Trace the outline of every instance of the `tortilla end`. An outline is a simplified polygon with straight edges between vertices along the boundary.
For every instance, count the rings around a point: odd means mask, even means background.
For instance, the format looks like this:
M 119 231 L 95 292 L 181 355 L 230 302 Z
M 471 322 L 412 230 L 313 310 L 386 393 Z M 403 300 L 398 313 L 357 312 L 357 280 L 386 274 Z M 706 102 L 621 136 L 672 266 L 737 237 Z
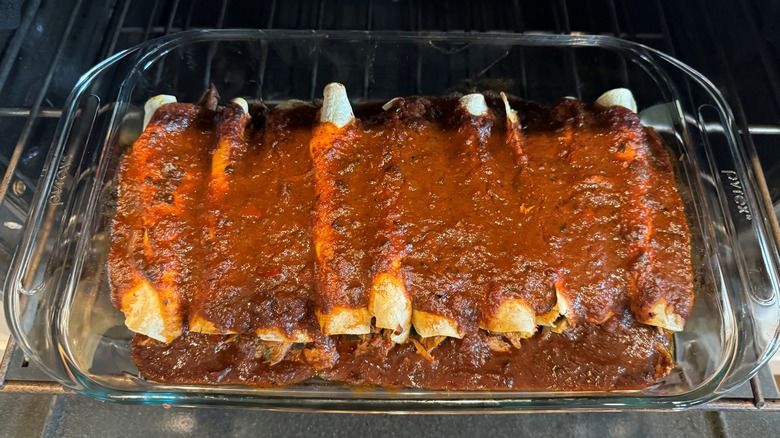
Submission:
M 536 324 L 542 326 L 551 327 L 555 333 L 559 333 L 569 327 L 567 315 L 571 306 L 570 305 L 566 297 L 562 294 L 560 290 L 556 290 L 556 303 L 550 311 L 536 317 Z
M 488 107 L 485 99 L 483 95 L 478 93 L 465 95 L 459 99 L 461 106 L 470 114 L 474 116 L 484 116 L 488 114 Z
M 344 127 L 355 119 L 344 85 L 337 83 L 331 83 L 325 86 L 323 94 L 323 104 L 319 114 L 319 123 L 332 123 L 338 128 Z
M 494 315 L 493 315 L 481 325 L 482 329 L 495 333 L 518 333 L 522 337 L 530 337 L 536 332 L 536 320 L 535 313 L 531 307 L 522 299 L 517 298 L 504 301 Z
M 256 336 L 263 341 L 268 341 L 284 343 L 308 343 L 312 342 L 311 336 L 307 333 L 303 331 L 297 330 L 290 337 L 274 327 L 269 329 L 256 329 Z
M 321 329 L 325 335 L 354 334 L 367 334 L 371 332 L 371 316 L 367 308 L 360 309 L 343 307 L 335 307 L 332 311 L 325 313 L 318 311 L 316 313 Z
M 620 106 L 624 107 L 636 113 L 638 108 L 632 92 L 626 88 L 618 88 L 609 90 L 604 93 L 597 99 L 595 103 L 603 107 Z
M 286 335 L 275 327 L 268 329 L 257 329 L 255 332 L 256 337 L 264 341 L 303 343 L 307 343 L 312 341 L 310 336 L 306 333 L 302 331 L 295 331 L 291 337 Z M 219 335 L 240 334 L 232 330 L 224 330 L 220 329 L 212 322 L 199 315 L 190 318 L 189 325 L 189 332 L 214 335 Z
M 395 334 L 390 338 L 395 342 L 406 342 L 411 327 L 412 311 L 412 303 L 406 292 L 406 288 L 401 278 L 392 274 L 384 273 L 377 276 L 373 283 L 369 300 L 369 312 L 375 317 L 375 327 L 392 330 Z
M 241 107 L 245 114 L 249 114 L 249 109 L 248 104 L 246 100 L 242 98 L 235 98 L 231 100 L 231 103 L 235 104 Z
M 145 335 L 160 342 L 169 343 L 181 335 L 182 331 L 182 323 L 180 315 L 176 312 L 166 312 L 158 291 L 146 280 L 140 280 L 137 284 L 122 295 L 121 304 L 121 310 L 125 316 L 125 324 L 131 331 Z
M 458 324 L 455 320 L 442 316 L 418 310 L 413 310 L 412 315 L 412 324 L 419 335 L 424 338 L 439 336 L 451 337 L 461 339 L 466 334 L 459 330 Z
M 145 129 L 157 109 L 166 104 L 177 102 L 177 97 L 170 95 L 157 95 L 147 100 L 144 106 L 144 115 L 143 128 Z
M 212 322 L 206 319 L 199 315 L 197 315 L 190 318 L 189 323 L 189 331 L 191 332 L 205 334 L 223 335 L 226 334 L 237 334 L 239 333 L 231 330 L 226 330 L 220 329 Z
M 519 122 L 518 116 L 516 111 L 512 109 L 508 101 L 508 99 L 505 93 L 501 91 L 500 96 L 504 104 L 507 120 L 510 126 L 518 126 Z
M 390 109 L 398 103 L 402 101 L 404 99 L 401 97 L 397 97 L 392 99 L 385 103 L 382 107 L 383 110 L 386 111 Z
M 684 326 L 684 321 L 681 315 L 674 313 L 672 306 L 668 305 L 667 301 L 662 297 L 647 313 L 649 317 L 638 321 L 644 324 L 660 327 L 670 331 L 678 332 L 683 330 Z

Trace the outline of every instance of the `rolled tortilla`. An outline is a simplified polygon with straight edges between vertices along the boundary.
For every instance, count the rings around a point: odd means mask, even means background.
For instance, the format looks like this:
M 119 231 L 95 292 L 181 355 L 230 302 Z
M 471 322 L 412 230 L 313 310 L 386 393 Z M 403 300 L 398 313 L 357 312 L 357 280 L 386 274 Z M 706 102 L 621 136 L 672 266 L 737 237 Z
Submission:
M 524 301 L 516 302 L 512 300 L 505 303 L 499 311 L 498 315 L 511 315 L 510 309 L 515 308 L 517 313 L 527 315 L 520 318 L 516 326 L 519 328 L 526 327 L 525 333 L 533 333 L 534 330 L 527 330 L 530 325 L 528 317 L 534 317 L 536 325 L 550 327 L 555 331 L 560 331 L 569 326 L 564 317 L 571 306 L 564 290 L 563 281 L 557 280 L 554 283 L 556 294 L 556 302 L 550 311 L 534 316 L 532 310 Z M 524 166 L 527 162 L 527 158 L 523 151 L 524 138 L 518 114 L 511 106 L 505 93 L 501 92 L 500 96 L 503 102 L 506 115 L 506 141 L 512 149 L 518 166 Z
M 499 183 L 496 179 L 497 171 L 494 167 L 493 159 L 488 149 L 488 144 L 491 134 L 492 115 L 482 94 L 471 94 L 461 97 L 460 102 L 461 110 L 465 111 L 470 117 L 466 117 L 467 123 L 471 125 L 467 131 L 466 148 L 472 156 L 479 158 L 478 171 L 486 175 L 485 180 L 489 182 L 484 193 L 492 193 L 501 188 Z M 488 306 L 493 312 L 482 314 L 479 323 L 481 329 L 496 333 L 516 333 L 522 337 L 531 337 L 536 330 L 535 312 L 527 300 L 520 296 L 504 299 L 497 307 Z M 501 94 L 507 109 L 507 137 L 515 153 L 522 157 L 521 136 L 518 115 L 509 107 L 506 96 Z M 484 299 L 491 300 L 499 299 L 500 295 L 487 294 Z M 486 216 L 485 221 L 492 220 Z
M 227 261 L 235 264 L 234 247 L 229 243 L 241 238 L 230 229 L 219 231 L 225 219 L 238 222 L 244 218 L 227 215 L 223 208 L 230 202 L 229 198 L 234 181 L 233 174 L 236 167 L 241 162 L 249 147 L 247 130 L 250 120 L 248 104 L 244 99 L 236 98 L 223 109 L 218 123 L 216 144 L 211 157 L 211 170 L 206 195 L 204 200 L 205 214 L 204 242 L 211 248 L 219 244 L 221 250 L 214 252 L 210 251 L 205 254 L 207 272 L 219 270 L 219 266 Z M 230 310 L 236 314 L 229 318 L 222 318 L 219 323 L 206 315 L 224 313 L 225 294 L 230 295 L 230 273 L 223 272 L 219 275 L 208 275 L 203 287 L 193 298 L 189 318 L 189 328 L 192 332 L 208 334 L 245 334 L 253 332 L 256 336 L 264 341 L 288 343 L 304 343 L 313 341 L 311 335 L 304 327 L 296 327 L 291 330 L 283 330 L 274 326 L 275 320 L 271 320 L 271 326 L 263 327 L 233 327 L 226 321 L 246 320 L 246 311 L 242 306 Z M 258 271 L 278 269 L 276 265 L 270 266 L 261 265 L 269 260 L 261 257 L 243 261 L 242 263 L 261 263 L 254 267 Z M 247 208 L 247 214 L 262 216 L 266 213 L 255 208 Z M 279 301 L 276 305 L 287 305 L 288 301 Z
M 208 236 L 207 241 L 214 238 L 215 225 L 217 220 L 211 207 L 219 204 L 227 192 L 229 181 L 228 174 L 230 168 L 238 157 L 245 149 L 244 132 L 249 119 L 248 106 L 244 99 L 235 98 L 223 110 L 216 128 L 217 134 L 216 144 L 211 159 L 211 166 L 204 203 L 206 208 L 206 223 L 205 231 Z M 237 334 L 238 332 L 224 328 L 218 328 L 216 324 L 202 315 L 202 309 L 210 298 L 207 291 L 205 296 L 201 292 L 194 294 L 192 301 L 188 324 L 190 332 L 209 334 Z M 204 98 L 204 103 L 212 99 Z M 208 265 L 205 269 L 211 269 Z
M 659 162 L 666 153 L 651 154 L 648 148 L 653 147 L 662 148 L 658 139 L 649 131 L 640 137 L 628 132 L 618 137 L 619 146 L 614 154 L 616 159 L 630 163 L 635 176 L 630 193 L 630 209 L 632 216 L 626 227 L 634 231 L 630 248 L 637 259 L 629 283 L 630 309 L 636 321 L 674 331 L 681 331 L 692 306 L 692 291 L 676 286 L 688 283 L 692 275 L 685 260 L 691 256 L 687 251 L 658 244 L 659 234 L 672 233 L 681 228 L 687 228 L 678 196 L 668 196 L 668 192 L 675 191 L 674 187 L 654 187 L 652 175 L 659 172 L 672 172 L 670 162 Z M 631 90 L 618 88 L 605 92 L 595 102 L 604 107 L 621 106 L 636 114 L 637 106 Z M 664 283 L 664 278 L 669 276 L 680 276 L 682 281 L 669 281 L 675 288 L 669 289 Z M 663 213 L 650 208 L 650 203 L 660 203 L 667 206 Z M 656 264 L 659 258 L 664 258 L 670 267 L 659 269 Z M 654 199 L 666 195 L 669 199 L 660 201 Z M 631 123 L 641 124 L 637 116 Z
M 651 257 L 652 248 L 651 241 L 653 230 L 652 214 L 647 204 L 649 166 L 643 148 L 644 138 L 637 138 L 633 135 L 627 134 L 620 136 L 621 147 L 614 153 L 615 158 L 632 164 L 632 169 L 636 169 L 637 180 L 632 185 L 630 193 L 630 209 L 637 219 L 632 220 L 626 228 L 637 230 L 636 238 L 630 245 L 637 257 Z M 638 321 L 650 324 L 664 326 L 668 320 L 665 305 L 653 307 L 664 312 L 658 318 L 654 318 L 642 312 L 636 304 L 641 293 L 637 284 L 637 279 L 645 268 L 645 263 L 641 263 L 634 268 L 629 285 L 633 314 Z M 596 100 L 596 104 L 605 107 L 620 106 L 636 113 L 637 107 L 631 91 L 623 87 L 606 91 Z
M 487 161 L 488 154 L 487 147 L 487 142 L 490 135 L 490 128 L 493 122 L 492 116 L 483 95 L 479 93 L 462 96 L 459 100 L 458 110 L 462 112 L 465 116 L 463 129 L 467 131 L 464 149 L 469 155 L 470 158 L 477 158 L 477 166 L 483 168 L 490 165 Z M 490 171 L 491 169 L 481 169 Z
M 315 190 L 317 194 L 314 211 L 313 239 L 317 263 L 315 275 L 318 293 L 316 315 L 323 333 L 327 335 L 346 334 L 370 334 L 372 316 L 368 308 L 368 290 L 363 290 L 363 284 L 356 284 L 368 272 L 360 272 L 359 260 L 354 259 L 354 255 L 338 249 L 342 243 L 359 245 L 363 242 L 344 242 L 344 222 L 352 222 L 348 210 L 340 207 L 346 203 L 366 201 L 354 199 L 354 192 L 363 189 L 335 177 L 344 164 L 342 158 L 351 159 L 350 153 L 356 142 L 357 128 L 344 85 L 332 82 L 324 88 L 323 103 L 310 145 L 310 152 L 314 166 Z M 350 285 L 354 289 L 351 295 L 347 289 Z
M 201 191 L 208 171 L 205 162 L 213 136 L 201 135 L 200 124 L 214 113 L 197 105 L 175 103 L 174 96 L 156 96 L 145 103 L 147 124 L 145 130 L 122 159 L 118 179 L 119 203 L 112 227 L 112 242 L 109 257 L 109 274 L 112 287 L 112 301 L 125 315 L 127 328 L 162 342 L 170 342 L 182 333 L 187 294 L 197 287 L 193 272 L 198 270 L 198 261 L 192 250 L 197 246 L 198 237 L 192 232 L 193 208 Z M 171 184 L 171 175 L 176 175 L 176 184 Z
M 390 340 L 400 343 L 407 341 L 411 329 L 412 307 L 412 300 L 401 271 L 401 265 L 405 250 L 403 218 L 398 207 L 400 193 L 404 177 L 397 164 L 399 159 L 397 148 L 402 146 L 393 142 L 396 137 L 392 135 L 393 126 L 391 122 L 389 127 L 385 123 L 378 128 L 387 142 L 384 146 L 386 160 L 382 165 L 384 169 L 380 184 L 381 188 L 378 200 L 380 206 L 380 234 L 384 242 L 372 270 L 374 272 L 369 300 L 369 311 L 375 319 L 374 323 L 377 328 L 391 330 Z M 390 110 L 396 103 L 401 102 L 402 98 L 395 98 L 383 106 L 384 111 Z
M 630 215 L 625 227 L 633 232 L 629 248 L 636 259 L 628 286 L 631 312 L 637 321 L 672 331 L 682 331 L 693 302 L 693 291 L 680 285 L 691 284 L 692 273 L 690 269 L 688 244 L 671 246 L 658 242 L 664 235 L 677 233 L 687 226 L 679 196 L 673 186 L 654 187 L 657 174 L 673 172 L 667 153 L 651 153 L 650 148 L 663 149 L 660 141 L 651 130 L 644 128 L 644 135 L 637 135 L 634 130 L 617 133 L 614 158 L 629 163 L 634 177 L 629 194 L 629 207 Z M 626 121 L 635 125 L 642 124 L 636 115 L 637 106 L 631 91 L 623 87 L 605 92 L 595 102 L 603 107 L 622 106 L 633 113 Z M 649 207 L 654 204 L 665 205 L 663 212 Z M 658 259 L 663 259 L 664 263 L 658 264 Z
M 454 316 L 447 312 L 446 305 L 437 302 L 438 287 L 445 287 L 443 271 L 453 260 L 443 261 L 427 247 L 443 236 L 436 237 L 441 229 L 457 219 L 446 217 L 433 229 L 428 228 L 426 217 L 430 214 L 421 204 L 438 202 L 453 195 L 453 185 L 436 185 L 435 181 L 444 177 L 441 170 L 447 168 L 450 155 L 446 149 L 454 149 L 454 145 L 448 141 L 451 132 L 442 129 L 436 121 L 432 119 L 434 103 L 426 99 L 394 98 L 384 105 L 385 113 L 369 128 L 374 136 L 383 140 L 384 159 L 381 165 L 383 169 L 382 190 L 379 196 L 382 244 L 375 270 L 374 285 L 372 289 L 371 311 L 376 318 L 377 327 L 399 327 L 408 333 L 412 325 L 419 336 L 429 339 L 445 336 L 461 338 L 466 334 Z M 441 144 L 430 149 L 415 148 L 424 145 Z M 434 176 L 428 172 L 429 166 L 436 168 L 438 173 Z M 418 140 L 434 138 L 433 143 L 422 143 Z M 391 338 L 397 342 L 403 341 L 399 336 Z M 408 129 L 410 124 L 417 126 L 415 130 Z M 413 305 L 415 292 L 418 301 Z

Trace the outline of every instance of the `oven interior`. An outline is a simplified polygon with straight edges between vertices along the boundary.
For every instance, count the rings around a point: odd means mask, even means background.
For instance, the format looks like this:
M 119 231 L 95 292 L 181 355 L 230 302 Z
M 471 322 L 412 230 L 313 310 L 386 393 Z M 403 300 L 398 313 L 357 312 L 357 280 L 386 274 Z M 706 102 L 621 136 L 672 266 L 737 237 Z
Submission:
M 780 95 L 780 31 L 775 24 L 780 18 L 780 5 L 744 0 L 711 7 L 703 0 L 683 3 L 666 0 L 639 2 L 604 0 L 589 2 L 559 0 L 548 2 L 526 1 L 416 1 L 348 0 L 290 1 L 121 0 L 105 2 L 29 0 L 22 2 L 17 26 L 0 31 L 0 130 L 0 169 L 4 174 L 0 187 L 0 269 L 5 271 L 18 242 L 65 100 L 79 77 L 96 63 L 117 52 L 155 37 L 190 29 L 229 28 L 350 30 L 381 31 L 509 32 L 551 34 L 604 34 L 638 42 L 665 52 L 693 66 L 716 84 L 732 107 L 745 145 L 756 149 L 773 204 L 780 207 Z M 707 407 L 717 409 L 719 403 L 753 408 L 779 398 L 770 371 L 765 369 L 745 387 Z M 11 345 L 0 368 L 0 380 L 7 385 L 18 381 L 53 386 Z M 549 80 L 578 84 L 570 66 Z M 302 80 L 316 84 L 316 69 Z M 5 343 L 6 330 L 0 323 L 0 342 Z

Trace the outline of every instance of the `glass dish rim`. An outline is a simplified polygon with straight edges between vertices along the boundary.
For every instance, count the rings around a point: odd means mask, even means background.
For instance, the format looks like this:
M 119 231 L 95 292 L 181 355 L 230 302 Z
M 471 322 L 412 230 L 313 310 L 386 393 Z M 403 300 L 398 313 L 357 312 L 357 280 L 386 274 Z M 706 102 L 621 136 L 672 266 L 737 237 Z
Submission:
M 116 101 L 126 100 L 132 88 L 128 85 L 133 75 L 141 74 L 142 67 L 153 63 L 159 57 L 181 44 L 192 42 L 262 40 L 269 37 L 276 38 L 302 37 L 318 40 L 334 39 L 388 42 L 438 41 L 447 42 L 511 44 L 518 45 L 568 47 L 584 46 L 611 49 L 630 50 L 636 53 L 643 52 L 666 60 L 677 66 L 700 82 L 722 107 L 726 116 L 731 117 L 731 113 L 717 89 L 705 78 L 686 65 L 654 49 L 635 43 L 608 36 L 594 35 L 568 35 L 489 33 L 481 34 L 433 32 L 416 33 L 391 31 L 332 31 L 242 30 L 228 29 L 224 30 L 191 30 L 152 40 L 119 53 L 100 63 L 82 77 L 68 100 L 67 109 L 60 121 L 59 132 L 73 115 L 74 103 L 94 78 L 114 63 L 134 52 L 142 53 L 119 88 Z M 549 400 L 552 410 L 558 405 L 555 400 L 578 400 L 577 409 L 602 409 L 607 405 L 646 409 L 662 407 L 685 407 L 705 402 L 718 396 L 715 390 L 730 366 L 728 359 L 705 383 L 690 391 L 670 396 L 643 395 L 639 396 L 614 395 L 609 391 L 596 391 L 580 395 L 576 392 L 558 392 L 544 399 L 546 392 L 511 391 L 521 399 L 533 398 L 531 405 L 526 406 L 520 403 L 511 409 L 545 409 L 541 400 Z M 167 391 L 182 385 L 167 385 L 158 392 L 110 390 L 80 373 L 76 364 L 72 364 L 67 354 L 60 349 L 61 358 L 72 378 L 85 388 L 81 392 L 102 399 L 148 403 L 156 402 L 182 404 L 200 404 L 215 399 L 204 394 L 202 399 L 192 392 L 181 393 Z M 372 410 L 382 403 L 393 405 L 393 400 L 355 399 L 349 398 L 344 402 L 353 404 L 368 403 L 365 407 Z M 96 215 L 94 198 L 87 205 L 87 217 L 91 219 Z M 58 335 L 65 332 L 63 318 L 58 317 L 56 339 L 62 339 Z M 113 110 L 109 126 L 115 127 L 119 109 L 117 104 Z M 711 389 L 709 397 L 689 398 L 705 389 Z M 485 407 L 470 405 L 469 409 L 489 410 L 490 400 L 484 399 Z M 736 327 L 736 317 L 729 306 L 723 306 L 730 318 Z M 68 286 L 69 290 L 78 279 L 72 274 Z M 432 395 L 435 402 L 446 406 L 448 401 L 439 399 Z M 274 399 L 273 395 L 263 393 L 252 397 L 268 397 Z M 80 235 L 80 247 L 84 248 L 85 236 Z M 231 398 L 228 403 L 245 404 L 239 400 Z M 512 402 L 505 399 L 498 402 L 511 406 Z M 297 398 L 292 402 L 301 402 L 305 398 Z M 625 393 L 635 393 L 642 390 L 625 391 Z M 564 403 L 568 410 L 572 408 L 571 404 Z M 109 142 L 105 140 L 103 154 Z M 221 387 L 204 386 L 213 390 Z M 192 390 L 198 386 L 186 385 Z M 113 134 L 109 130 L 106 140 Z M 250 392 L 263 392 L 251 388 Z M 106 164 L 101 159 L 100 168 Z M 733 355 L 733 346 L 728 352 Z M 646 403 L 635 403 L 641 399 Z M 649 58 L 652 65 L 656 60 Z M 465 400 L 448 400 L 454 402 Z M 100 388 L 89 388 L 96 385 Z

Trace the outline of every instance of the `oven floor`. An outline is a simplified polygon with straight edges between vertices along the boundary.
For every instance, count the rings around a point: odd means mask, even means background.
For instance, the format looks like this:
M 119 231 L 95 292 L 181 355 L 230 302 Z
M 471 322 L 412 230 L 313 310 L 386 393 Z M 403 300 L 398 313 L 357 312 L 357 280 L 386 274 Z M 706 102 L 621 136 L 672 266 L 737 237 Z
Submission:
M 0 397 L 0 411 L 5 418 L 24 418 L 24 421 L 0 421 L 0 436 L 27 437 L 94 436 L 125 436 L 131 429 L 134 436 L 151 436 L 160 437 L 189 435 L 202 437 L 251 436 L 280 437 L 296 436 L 317 437 L 434 436 L 457 437 L 490 436 L 517 436 L 526 433 L 541 436 L 587 437 L 679 436 L 714 437 L 773 436 L 780 430 L 780 416 L 767 412 L 708 412 L 694 411 L 678 413 L 622 413 L 518 415 L 460 415 L 454 416 L 434 415 L 401 417 L 393 415 L 306 414 L 302 413 L 260 412 L 247 410 L 162 408 L 158 406 L 130 406 L 104 403 L 76 395 L 7 394 Z

